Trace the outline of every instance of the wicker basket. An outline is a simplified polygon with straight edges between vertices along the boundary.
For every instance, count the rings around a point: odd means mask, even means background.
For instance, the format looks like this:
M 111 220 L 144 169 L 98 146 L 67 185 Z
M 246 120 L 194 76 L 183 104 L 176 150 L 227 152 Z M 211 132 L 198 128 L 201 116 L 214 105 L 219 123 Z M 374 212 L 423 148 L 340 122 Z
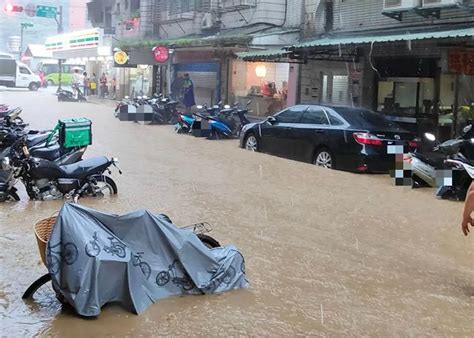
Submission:
M 46 218 L 39 221 L 34 225 L 34 230 L 37 241 L 38 246 L 40 253 L 41 259 L 44 265 L 47 266 L 46 255 L 46 246 L 51 234 L 53 228 L 56 221 L 56 216 Z

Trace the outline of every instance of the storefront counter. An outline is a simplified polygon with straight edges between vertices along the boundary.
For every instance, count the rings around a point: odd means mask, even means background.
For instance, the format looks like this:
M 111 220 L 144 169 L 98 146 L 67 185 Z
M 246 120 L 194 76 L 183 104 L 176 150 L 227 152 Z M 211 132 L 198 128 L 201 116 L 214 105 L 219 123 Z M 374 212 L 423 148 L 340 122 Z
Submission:
M 244 108 L 247 104 L 249 100 L 252 101 L 248 107 L 248 109 L 253 111 L 251 115 L 260 116 L 266 116 L 271 115 L 282 110 L 286 106 L 281 99 L 276 97 L 267 97 L 260 95 L 249 95 L 244 97 L 237 97 L 237 102 L 239 103 L 239 107 Z

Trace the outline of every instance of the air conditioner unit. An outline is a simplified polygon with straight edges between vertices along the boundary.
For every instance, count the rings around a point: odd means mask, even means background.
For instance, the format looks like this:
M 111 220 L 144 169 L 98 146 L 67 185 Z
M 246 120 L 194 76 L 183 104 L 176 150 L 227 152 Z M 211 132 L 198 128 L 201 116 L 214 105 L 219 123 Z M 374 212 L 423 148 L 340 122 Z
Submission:
M 463 4 L 463 0 L 422 0 L 422 4 L 423 8 L 443 7 L 446 6 L 453 6 Z
M 383 10 L 386 11 L 401 11 L 419 7 L 421 6 L 421 0 L 384 0 L 383 3 Z

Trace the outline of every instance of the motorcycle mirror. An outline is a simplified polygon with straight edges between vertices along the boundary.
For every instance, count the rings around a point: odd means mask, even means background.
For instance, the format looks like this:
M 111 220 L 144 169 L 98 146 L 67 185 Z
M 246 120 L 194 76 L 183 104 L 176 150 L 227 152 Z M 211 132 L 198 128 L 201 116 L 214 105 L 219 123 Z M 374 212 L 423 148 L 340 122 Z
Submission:
M 247 106 L 251 104 L 252 102 L 252 100 L 250 100 L 247 102 Z
M 220 101 L 216 104 L 219 106 L 222 105 L 222 101 Z
M 472 128 L 472 124 L 471 124 L 467 125 L 467 126 L 463 128 L 463 132 L 466 133 L 468 133 Z
M 436 139 L 435 135 L 434 135 L 430 133 L 425 133 L 424 135 L 427 140 L 434 142 Z
M 231 108 L 230 105 L 224 105 L 225 110 L 226 109 L 230 109 Z

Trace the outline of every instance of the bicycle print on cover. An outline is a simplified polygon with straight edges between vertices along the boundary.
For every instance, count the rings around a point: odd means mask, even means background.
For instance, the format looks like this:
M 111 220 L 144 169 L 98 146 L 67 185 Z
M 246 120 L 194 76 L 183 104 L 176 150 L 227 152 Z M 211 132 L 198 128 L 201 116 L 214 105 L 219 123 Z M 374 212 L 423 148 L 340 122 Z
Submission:
M 51 235 L 50 243 L 65 243 L 47 247 L 48 264 L 55 292 L 73 307 L 78 314 L 85 316 L 98 316 L 105 304 L 112 300 L 120 303 L 129 310 L 138 314 L 160 299 L 174 295 L 219 293 L 249 286 L 245 273 L 245 261 L 241 253 L 234 246 L 226 246 L 209 249 L 191 230 L 178 228 L 162 215 L 156 215 L 145 210 L 141 210 L 122 215 L 107 214 L 76 204 L 65 203 L 61 210 Z M 69 243 L 75 243 L 73 248 Z

